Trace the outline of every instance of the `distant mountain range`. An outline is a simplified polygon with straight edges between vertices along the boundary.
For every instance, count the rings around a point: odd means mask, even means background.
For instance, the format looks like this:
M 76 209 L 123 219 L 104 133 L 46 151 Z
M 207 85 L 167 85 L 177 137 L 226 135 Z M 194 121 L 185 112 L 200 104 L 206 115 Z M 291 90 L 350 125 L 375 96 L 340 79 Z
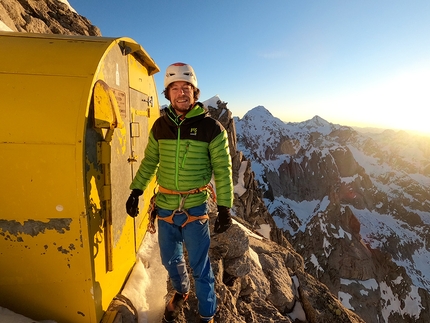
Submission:
M 286 123 L 277 118 L 262 106 L 258 106 L 240 118 L 234 118 L 237 138 L 237 147 L 252 163 L 252 169 L 264 195 L 264 201 L 278 228 L 282 228 L 284 235 L 304 258 L 306 270 L 328 286 L 332 293 L 338 296 L 344 306 L 359 314 L 366 322 L 429 322 L 430 294 L 430 138 L 401 131 L 386 130 L 378 133 L 359 132 L 350 127 L 333 124 L 317 116 L 304 122 Z

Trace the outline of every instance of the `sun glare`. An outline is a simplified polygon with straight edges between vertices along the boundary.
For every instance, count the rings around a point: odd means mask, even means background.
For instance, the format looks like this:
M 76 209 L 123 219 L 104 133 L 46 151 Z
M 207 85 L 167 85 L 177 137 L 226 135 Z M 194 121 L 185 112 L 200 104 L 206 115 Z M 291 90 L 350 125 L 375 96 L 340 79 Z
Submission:
M 317 114 L 330 122 L 349 126 L 372 127 L 418 131 L 430 134 L 430 128 L 428 114 L 430 107 L 430 64 L 401 72 L 390 78 L 376 81 L 357 90 L 345 92 L 339 95 L 335 89 L 330 97 L 323 99 L 315 98 L 311 101 L 302 102 L 294 107 L 296 114 L 295 118 L 300 118 L 298 113 L 307 113 L 308 115 L 302 117 L 303 121 Z
M 392 79 L 382 83 L 374 89 L 370 89 L 366 96 L 369 107 L 368 111 L 370 119 L 368 120 L 372 120 L 372 114 L 376 112 L 373 110 L 378 110 L 378 123 L 387 127 L 398 129 L 412 130 L 426 132 L 430 132 L 430 128 L 428 124 L 427 112 L 430 107 L 430 98 L 429 94 L 430 84 L 430 69 L 425 70 L 419 69 L 400 74 Z M 377 104 L 369 104 L 374 101 Z

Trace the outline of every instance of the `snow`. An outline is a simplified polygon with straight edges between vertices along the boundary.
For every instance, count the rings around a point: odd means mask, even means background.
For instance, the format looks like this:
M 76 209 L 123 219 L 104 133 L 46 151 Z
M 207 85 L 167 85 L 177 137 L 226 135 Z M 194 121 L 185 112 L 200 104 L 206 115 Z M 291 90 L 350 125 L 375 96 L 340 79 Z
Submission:
M 247 235 L 257 239 L 262 240 L 262 237 L 259 235 L 253 232 L 249 229 L 245 227 L 245 226 L 238 222 L 233 218 L 232 220 L 233 224 L 235 224 L 239 226 Z
M 401 245 L 412 244 L 416 246 L 416 251 L 410 256 L 413 262 L 407 259 L 402 259 L 393 257 L 393 261 L 398 265 L 404 267 L 411 278 L 414 285 L 421 287 L 426 289 L 430 287 L 430 274 L 428 268 L 430 268 L 430 260 L 428 251 L 424 241 L 404 222 L 388 214 L 381 214 L 375 211 L 371 211 L 366 209 L 357 209 L 351 206 L 349 207 L 361 222 L 360 233 L 364 241 L 370 244 L 371 248 L 378 249 L 382 247 L 386 241 L 383 237 L 389 235 L 394 235 L 398 237 Z
M 307 321 L 306 315 L 303 308 L 302 304 L 300 301 L 296 301 L 295 305 L 292 311 L 293 312 L 288 313 L 288 316 L 294 321 L 297 319 L 304 322 Z M 300 283 L 296 275 L 293 276 L 291 276 L 291 278 L 294 284 L 295 288 L 295 294 L 299 296 L 299 292 L 298 290 L 300 286 Z
M 302 305 L 301 302 L 297 301 L 296 302 L 293 309 L 291 313 L 288 313 L 288 315 L 294 322 L 296 319 L 302 322 L 306 322 L 306 315 L 305 313 Z
M 71 6 L 67 0 L 58 0 L 58 1 L 63 3 L 67 5 L 71 11 L 77 13 L 75 9 Z
M 318 271 L 324 272 L 324 270 L 320 265 L 316 256 L 314 255 L 316 254 L 312 254 L 310 258 L 310 261 Z
M 259 229 L 256 229 L 257 232 L 267 239 L 270 240 L 270 236 L 271 228 L 269 224 L 262 224 Z
M 385 322 L 388 322 L 388 317 L 394 313 L 407 314 L 413 317 L 418 318 L 422 307 L 420 301 L 421 299 L 418 293 L 418 287 L 412 286 L 412 290 L 407 296 L 403 305 L 402 302 L 398 297 L 393 291 L 385 282 L 380 282 L 381 294 L 381 299 L 386 304 L 382 308 L 382 315 L 384 318 Z
M 405 208 L 408 212 L 415 213 L 420 216 L 420 217 L 424 224 L 429 225 L 430 225 L 430 213 L 418 210 L 413 209 L 410 207 L 406 206 Z M 429 204 L 429 201 L 426 201 L 427 204 Z M 430 187 L 430 185 L 429 185 L 426 187 Z
M 0 21 L 0 31 L 14 31 L 9 27 L 1 20 Z
M 342 238 L 346 238 L 344 237 L 347 236 L 349 240 L 352 240 L 352 234 L 347 232 L 348 231 L 346 231 L 340 226 L 339 225 L 338 234 L 334 234 L 333 232 L 333 236 L 338 239 Z
M 341 278 L 339 282 L 343 285 L 349 285 L 353 283 L 362 285 L 365 289 L 374 291 L 375 290 L 378 288 L 378 284 L 376 280 L 375 279 L 361 280 L 353 280 Z
M 273 202 L 266 200 L 265 201 L 268 211 L 273 215 L 276 209 L 282 209 L 284 214 L 288 214 L 292 212 L 296 215 L 300 222 L 300 226 L 298 230 L 304 232 L 308 224 L 317 213 L 325 211 L 328 206 L 330 202 L 327 195 L 321 200 L 316 200 L 308 201 L 304 200 L 299 202 L 283 197 L 277 197 Z M 278 228 L 288 231 L 293 235 L 296 233 L 292 229 L 288 222 L 288 219 L 284 218 L 274 215 L 273 218 Z
M 327 227 L 328 223 L 326 222 L 319 216 L 320 231 L 321 233 L 325 233 L 326 235 L 327 237 L 328 235 Z M 313 226 L 309 226 L 310 229 Z
M 331 245 L 327 239 L 328 238 L 324 237 L 323 242 L 323 248 L 326 258 L 328 258 L 330 256 L 331 252 L 333 249 Z
M 205 107 L 209 107 L 209 106 L 213 108 L 218 108 L 218 106 L 217 102 L 222 100 L 220 98 L 218 95 L 216 95 L 211 98 L 202 102 Z
M 395 281 L 394 279 L 393 282 L 393 283 L 397 285 L 401 283 L 403 281 L 403 277 L 402 276 L 398 276 Z
M 354 311 L 354 308 L 351 306 L 350 301 L 352 298 L 353 297 L 349 294 L 344 292 L 339 291 L 338 293 L 338 297 L 341 302 L 342 303 L 344 307 L 353 311 Z
M 340 280 L 340 284 L 343 285 L 357 284 L 362 286 L 363 288 L 360 292 L 361 295 L 366 296 L 369 294 L 369 291 L 373 291 L 377 290 L 379 286 L 376 280 L 375 279 L 361 280 L 353 280 L 341 278 Z M 346 295 L 343 295 L 345 299 L 346 299 Z M 343 304 L 349 304 L 349 300 L 348 303 Z
M 342 183 L 349 184 L 347 183 L 352 183 L 358 178 L 358 174 L 355 174 L 355 175 L 348 177 L 342 177 L 341 179 Z
M 242 161 L 241 164 L 239 171 L 238 182 L 234 187 L 234 193 L 238 194 L 239 197 L 243 195 L 246 191 L 245 185 L 244 182 L 244 173 L 247 167 L 248 162 L 246 161 Z
M 424 186 L 429 187 L 430 185 L 430 177 L 425 176 L 422 174 L 416 173 L 408 174 L 408 176 L 413 180 Z
M 259 257 L 257 253 L 251 248 L 249 248 L 249 251 L 250 257 L 259 268 L 262 269 L 262 266 L 260 260 L 259 262 Z
M 136 264 L 122 292 L 123 295 L 130 299 L 138 312 L 139 323 L 161 322 L 164 311 L 165 301 L 164 297 L 167 293 L 167 283 L 168 277 L 167 272 L 161 263 L 161 259 L 159 254 L 158 239 L 158 235 L 147 233 L 138 253 Z

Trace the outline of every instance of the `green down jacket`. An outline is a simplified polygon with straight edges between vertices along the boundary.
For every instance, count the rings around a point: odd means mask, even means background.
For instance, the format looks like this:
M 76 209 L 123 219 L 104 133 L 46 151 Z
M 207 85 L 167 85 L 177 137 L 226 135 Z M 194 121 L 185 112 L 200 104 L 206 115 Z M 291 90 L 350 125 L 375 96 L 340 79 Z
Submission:
M 186 115 L 184 119 L 180 120 L 170 105 L 164 115 L 157 119 L 150 132 L 148 145 L 145 150 L 145 155 L 129 189 L 145 189 L 155 174 L 159 185 L 165 188 L 177 191 L 186 191 L 204 186 L 210 182 L 213 173 L 216 186 L 217 204 L 228 207 L 232 207 L 233 199 L 232 168 L 229 150 L 227 132 L 217 120 L 211 118 L 201 103 L 197 103 Z M 156 206 L 166 209 L 175 210 L 180 206 L 180 195 L 175 195 L 158 193 L 156 199 Z M 205 202 L 209 196 L 210 191 L 204 191 L 196 194 L 191 194 L 185 199 L 184 209 L 200 205 Z

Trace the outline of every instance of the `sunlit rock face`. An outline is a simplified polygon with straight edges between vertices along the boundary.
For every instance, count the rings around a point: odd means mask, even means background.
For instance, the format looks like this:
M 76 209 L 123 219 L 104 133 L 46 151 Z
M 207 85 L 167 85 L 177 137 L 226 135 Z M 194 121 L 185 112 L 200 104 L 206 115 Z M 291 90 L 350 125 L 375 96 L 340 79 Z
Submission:
M 101 36 L 101 31 L 86 18 L 80 15 L 70 6 L 68 1 L 50 0 L 0 0 L 0 19 L 11 31 L 24 32 L 54 34 L 76 35 Z

